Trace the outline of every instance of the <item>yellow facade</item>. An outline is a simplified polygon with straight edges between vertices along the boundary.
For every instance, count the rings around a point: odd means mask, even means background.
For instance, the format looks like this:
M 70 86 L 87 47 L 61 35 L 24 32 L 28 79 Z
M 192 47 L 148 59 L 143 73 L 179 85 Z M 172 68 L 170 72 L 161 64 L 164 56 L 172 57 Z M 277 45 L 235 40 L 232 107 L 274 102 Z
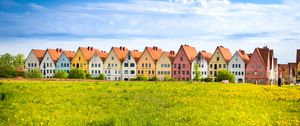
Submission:
M 143 53 L 139 60 L 137 64 L 137 75 L 144 75 L 148 77 L 149 78 L 154 77 L 156 72 L 155 69 L 156 65 L 155 67 L 155 62 L 152 58 L 148 50 L 146 49 Z
M 77 68 L 82 69 L 86 74 L 88 71 L 88 62 L 83 55 L 82 51 L 79 49 L 78 49 L 74 57 L 71 62 L 72 63 L 71 68 Z
M 156 75 L 160 80 L 164 80 L 164 79 L 167 74 L 170 78 L 171 77 L 172 65 L 171 61 L 168 56 L 168 53 L 163 53 L 159 59 L 158 60 L 156 64 Z
M 209 62 L 208 69 L 208 78 L 209 78 L 213 81 L 215 81 L 216 75 L 217 77 L 217 72 L 220 70 L 227 70 L 227 63 L 223 56 L 218 48 L 217 49 L 214 53 L 212 57 Z

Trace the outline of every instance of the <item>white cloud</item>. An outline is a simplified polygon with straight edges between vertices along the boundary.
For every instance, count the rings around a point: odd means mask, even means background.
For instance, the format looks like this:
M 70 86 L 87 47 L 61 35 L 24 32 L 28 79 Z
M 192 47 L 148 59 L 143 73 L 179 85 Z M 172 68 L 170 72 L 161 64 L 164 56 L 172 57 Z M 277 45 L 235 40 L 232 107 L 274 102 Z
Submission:
M 294 61 L 296 48 L 300 48 L 300 22 L 300 8 L 296 0 L 286 0 L 281 4 L 262 4 L 240 3 L 232 3 L 228 0 L 179 0 L 161 1 L 138 0 L 125 3 L 85 3 L 61 5 L 56 7 L 48 8 L 35 4 L 30 6 L 39 10 L 26 14 L 20 14 L 0 13 L 1 18 L 0 22 L 12 22 L 13 25 L 0 27 L 0 35 L 16 37 L 20 36 L 26 38 L 21 40 L 11 38 L 7 40 L 18 43 L 18 47 L 25 44 L 16 41 L 24 41 L 29 40 L 34 42 L 25 42 L 28 48 L 33 48 L 28 45 L 34 46 L 37 45 L 42 48 L 49 46 L 54 47 L 58 46 L 66 47 L 72 43 L 72 49 L 87 44 L 93 45 L 106 49 L 112 45 L 116 46 L 120 44 L 135 48 L 142 49 L 147 45 L 157 45 L 162 47 L 167 50 L 177 50 L 180 44 L 190 44 L 198 48 L 198 50 L 206 49 L 213 52 L 215 47 L 220 44 L 232 48 L 232 53 L 239 48 L 252 52 L 255 47 L 267 45 L 274 49 L 280 62 Z M 7 51 L 7 47 L 12 44 L 1 44 L 0 53 Z M 0 43 L 5 41 L 0 38 Z M 48 45 L 42 44 L 44 41 Z M 28 35 L 31 39 L 27 39 Z M 15 50 L 11 52 L 19 52 Z

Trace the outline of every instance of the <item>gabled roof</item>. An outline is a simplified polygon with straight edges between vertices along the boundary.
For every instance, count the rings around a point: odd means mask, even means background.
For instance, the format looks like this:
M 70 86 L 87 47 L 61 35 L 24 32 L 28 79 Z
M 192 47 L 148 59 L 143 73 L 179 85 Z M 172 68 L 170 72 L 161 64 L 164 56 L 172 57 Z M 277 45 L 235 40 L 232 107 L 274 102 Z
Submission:
M 197 55 L 197 52 L 195 48 L 188 45 L 182 45 L 180 46 L 184 49 L 183 50 L 185 53 L 187 57 L 191 64 L 192 61 L 193 63 L 193 61 Z
M 296 63 L 299 64 L 300 60 L 300 49 L 297 49 L 297 50 Z
M 50 53 L 49 54 L 54 63 L 55 64 L 56 64 L 59 58 L 64 50 L 58 48 L 56 49 L 48 49 L 45 51 Z
M 237 52 L 244 62 L 245 63 L 247 63 L 250 59 L 248 55 L 246 54 L 244 50 L 241 50 L 237 51 Z
M 157 61 L 163 52 L 162 49 L 159 48 L 155 46 L 153 47 L 147 47 L 146 46 L 145 51 L 147 50 L 150 54 L 150 55 L 155 62 Z
M 169 58 L 172 63 L 173 61 L 174 60 L 176 55 L 175 51 L 170 50 L 172 51 L 166 53 L 169 53 L 167 55 Z
M 200 53 L 199 51 L 199 56 L 200 54 L 203 58 L 204 56 L 204 59 L 208 62 L 212 56 L 212 53 L 210 53 L 204 50 L 203 49 Z
M 266 66 L 267 66 L 269 59 L 270 55 L 270 51 L 269 48 L 265 47 L 261 48 L 256 48 L 255 50 L 257 51 L 260 56 L 262 60 L 265 65 Z
M 37 58 L 39 62 L 40 63 L 41 63 L 44 56 L 46 52 L 46 50 L 32 49 L 32 50 L 34 54 Z
M 124 47 L 120 46 L 122 47 L 112 47 L 112 49 L 116 54 L 118 58 L 121 62 L 123 62 L 128 52 L 128 49 Z
M 96 55 L 101 58 L 102 61 L 104 61 L 108 55 L 109 54 L 105 52 L 107 51 L 101 51 L 97 49 L 98 50 L 96 50 L 94 55 Z
M 69 60 L 70 61 L 74 58 L 75 54 L 75 52 L 73 51 L 63 51 L 63 52 Z
M 88 63 L 90 61 L 96 50 L 98 50 L 98 49 L 91 47 L 86 47 L 88 48 L 84 47 L 79 47 L 79 51 L 80 49 L 81 51 L 82 52 L 84 57 L 87 61 Z
M 137 63 L 140 58 L 142 54 L 142 52 L 140 52 L 137 50 L 130 50 L 131 57 L 132 56 L 135 60 Z
M 232 56 L 232 55 L 229 49 L 222 46 L 218 46 L 217 49 L 219 49 L 221 54 L 224 58 L 227 63 L 231 60 Z

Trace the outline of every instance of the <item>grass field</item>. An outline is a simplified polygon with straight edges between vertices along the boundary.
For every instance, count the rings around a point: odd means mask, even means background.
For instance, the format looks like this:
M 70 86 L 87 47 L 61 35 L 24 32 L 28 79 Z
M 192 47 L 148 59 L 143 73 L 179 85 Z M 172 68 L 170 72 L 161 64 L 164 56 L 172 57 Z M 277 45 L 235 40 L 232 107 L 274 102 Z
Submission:
M 273 86 L 259 86 L 247 84 L 239 84 L 199 83 L 177 82 L 101 82 L 69 81 L 28 81 L 2 80 L 0 83 L 0 92 L 1 96 L 0 105 L 0 125 L 123 125 L 134 125 L 138 126 L 153 125 L 234 125 L 300 125 L 300 86 L 285 86 L 281 87 Z

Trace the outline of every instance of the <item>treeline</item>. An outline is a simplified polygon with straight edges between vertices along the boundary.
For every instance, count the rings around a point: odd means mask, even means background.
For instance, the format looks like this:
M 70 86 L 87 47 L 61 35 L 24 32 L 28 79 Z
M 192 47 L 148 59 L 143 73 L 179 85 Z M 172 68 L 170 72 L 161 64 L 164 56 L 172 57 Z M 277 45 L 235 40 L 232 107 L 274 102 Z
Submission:
M 25 56 L 22 54 L 12 55 L 8 53 L 5 54 L 0 56 L 0 78 L 13 78 L 19 76 L 24 76 L 24 68 Z

